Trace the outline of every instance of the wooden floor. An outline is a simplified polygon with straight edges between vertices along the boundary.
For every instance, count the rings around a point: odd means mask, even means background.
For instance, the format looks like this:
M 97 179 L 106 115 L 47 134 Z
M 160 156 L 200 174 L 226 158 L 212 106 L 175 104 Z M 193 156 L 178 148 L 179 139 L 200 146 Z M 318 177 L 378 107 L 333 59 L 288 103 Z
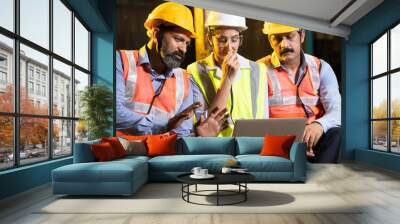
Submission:
M 7 199 L 0 202 L 0 223 L 9 224 L 13 223 L 40 224 L 60 223 L 109 224 L 177 224 L 218 224 L 225 223 L 232 224 L 287 223 L 291 224 L 298 223 L 310 224 L 317 223 L 359 223 L 400 224 L 400 174 L 387 171 L 357 163 L 347 162 L 342 164 L 316 165 L 309 165 L 308 183 L 316 183 L 335 193 L 346 201 L 362 201 L 368 205 L 360 213 L 352 214 L 149 214 L 37 214 L 32 211 L 54 200 L 49 184 Z

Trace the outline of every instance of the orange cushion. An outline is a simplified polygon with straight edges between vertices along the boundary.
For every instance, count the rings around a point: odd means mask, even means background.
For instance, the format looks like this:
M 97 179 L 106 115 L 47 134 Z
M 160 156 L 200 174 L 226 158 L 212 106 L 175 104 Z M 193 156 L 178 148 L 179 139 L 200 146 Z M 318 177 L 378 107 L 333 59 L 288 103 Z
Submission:
M 175 134 L 169 135 L 171 134 L 163 134 L 161 135 L 149 135 L 146 140 L 148 151 L 148 156 L 155 157 L 153 156 L 168 155 L 175 155 L 176 153 L 176 147 L 175 142 L 176 144 L 177 135 Z
M 120 136 L 127 140 L 134 141 L 134 140 L 138 140 L 145 141 L 147 139 L 148 135 L 137 136 L 129 135 L 122 135 L 124 136 Z
M 289 159 L 290 151 L 290 149 L 296 137 L 296 136 L 292 135 L 284 136 L 279 136 L 265 135 L 264 140 L 264 144 L 262 149 L 260 153 L 260 155 L 265 156 L 278 156 L 283 157 Z
M 126 152 L 122 145 L 117 137 L 103 137 L 101 140 L 101 142 L 106 142 L 110 143 L 116 154 L 117 158 L 120 158 L 126 156 Z
M 109 142 L 104 142 L 97 144 L 93 144 L 91 145 L 91 149 L 97 161 L 107 161 L 112 160 L 117 158 L 117 157 L 114 150 L 112 146 Z

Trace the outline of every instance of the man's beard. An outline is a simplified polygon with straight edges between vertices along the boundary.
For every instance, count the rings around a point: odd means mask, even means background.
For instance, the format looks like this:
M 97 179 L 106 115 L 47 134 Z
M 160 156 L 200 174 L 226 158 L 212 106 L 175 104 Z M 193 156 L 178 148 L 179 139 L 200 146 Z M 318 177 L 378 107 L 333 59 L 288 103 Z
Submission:
M 167 67 L 171 69 L 175 68 L 180 67 L 185 58 L 185 54 L 181 51 L 178 50 L 174 52 L 168 53 L 170 52 L 166 52 L 166 51 L 162 46 L 161 49 L 160 54 L 163 62 Z

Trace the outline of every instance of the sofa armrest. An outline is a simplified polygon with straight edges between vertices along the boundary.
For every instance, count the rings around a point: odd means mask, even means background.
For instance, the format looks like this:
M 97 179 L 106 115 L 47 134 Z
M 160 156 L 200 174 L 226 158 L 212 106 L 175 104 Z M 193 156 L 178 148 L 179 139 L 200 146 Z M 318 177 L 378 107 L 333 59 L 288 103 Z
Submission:
M 305 181 L 306 177 L 306 167 L 307 162 L 306 157 L 306 144 L 301 142 L 294 142 L 291 148 L 290 153 L 290 159 L 293 163 L 294 168 L 293 175 L 294 181 Z
M 99 139 L 94 141 L 79 143 L 75 143 L 74 148 L 73 159 L 73 163 L 78 163 L 95 162 L 96 160 L 91 150 L 91 145 L 94 144 L 100 143 Z

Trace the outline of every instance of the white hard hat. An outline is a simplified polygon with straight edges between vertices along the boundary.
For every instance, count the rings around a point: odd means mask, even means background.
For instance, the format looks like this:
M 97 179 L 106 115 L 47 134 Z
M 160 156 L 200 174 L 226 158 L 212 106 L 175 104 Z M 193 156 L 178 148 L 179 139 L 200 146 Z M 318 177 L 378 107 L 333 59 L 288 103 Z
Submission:
M 218 12 L 214 11 L 207 11 L 206 14 L 206 19 L 205 26 L 209 27 L 214 26 L 224 26 L 238 28 L 240 32 L 245 30 L 247 29 L 246 22 L 245 18 L 244 17 L 228 14 Z

